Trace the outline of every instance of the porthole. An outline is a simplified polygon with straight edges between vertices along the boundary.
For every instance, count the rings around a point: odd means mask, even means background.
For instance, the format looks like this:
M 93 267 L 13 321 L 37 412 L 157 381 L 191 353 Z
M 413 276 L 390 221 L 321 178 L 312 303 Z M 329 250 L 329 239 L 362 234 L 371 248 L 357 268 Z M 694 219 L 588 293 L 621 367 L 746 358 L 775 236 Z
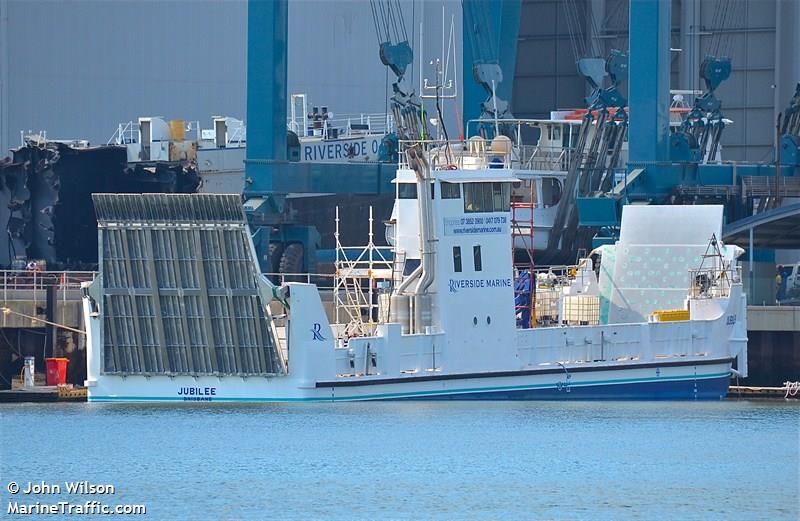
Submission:
M 490 325 L 491 323 L 491 318 L 492 317 L 488 316 L 487 315 L 486 320 L 487 325 Z
M 473 320 L 473 325 L 476 326 L 477 326 L 478 321 L 477 317 L 474 317 Z

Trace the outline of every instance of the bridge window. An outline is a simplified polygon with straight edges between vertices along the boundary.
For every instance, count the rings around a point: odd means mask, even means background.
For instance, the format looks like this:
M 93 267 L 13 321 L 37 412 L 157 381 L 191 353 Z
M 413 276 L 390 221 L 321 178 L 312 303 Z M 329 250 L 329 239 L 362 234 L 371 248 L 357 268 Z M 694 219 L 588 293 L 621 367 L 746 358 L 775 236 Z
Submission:
M 417 187 L 416 183 L 398 183 L 398 199 L 417 199 Z
M 441 199 L 460 199 L 461 196 L 460 191 L 460 183 L 441 182 Z
M 490 183 L 479 183 L 481 184 L 475 188 L 480 192 L 480 196 L 476 196 L 481 202 L 481 208 L 485 211 L 492 211 L 493 207 L 492 192 L 492 188 Z
M 475 189 L 475 184 L 465 184 L 464 189 L 464 212 L 476 212 L 481 205 L 481 192 Z
M 417 199 L 417 183 L 398 183 L 398 199 Z M 435 189 L 435 184 L 431 182 L 431 199 L 434 199 Z
M 493 208 L 502 208 L 504 203 L 503 194 L 503 184 L 499 183 L 492 183 L 492 190 Z
M 474 267 L 475 271 L 482 271 L 481 247 L 480 245 L 479 245 L 473 246 Z
M 462 265 L 461 250 L 460 246 L 453 246 L 453 256 L 454 272 L 458 273 L 462 272 Z
M 504 182 L 497 182 L 491 183 L 488 182 L 484 183 L 464 183 L 464 210 L 466 213 L 487 212 L 505 212 L 509 211 L 510 203 L 510 194 L 511 190 L 510 183 Z

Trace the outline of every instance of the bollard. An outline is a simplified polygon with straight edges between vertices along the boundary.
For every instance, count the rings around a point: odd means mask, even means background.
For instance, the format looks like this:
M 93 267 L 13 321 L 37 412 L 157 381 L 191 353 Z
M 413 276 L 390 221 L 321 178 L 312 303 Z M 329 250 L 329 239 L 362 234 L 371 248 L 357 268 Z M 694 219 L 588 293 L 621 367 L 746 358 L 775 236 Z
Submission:
M 30 388 L 34 387 L 35 358 L 30 356 L 24 358 L 23 373 L 23 388 Z

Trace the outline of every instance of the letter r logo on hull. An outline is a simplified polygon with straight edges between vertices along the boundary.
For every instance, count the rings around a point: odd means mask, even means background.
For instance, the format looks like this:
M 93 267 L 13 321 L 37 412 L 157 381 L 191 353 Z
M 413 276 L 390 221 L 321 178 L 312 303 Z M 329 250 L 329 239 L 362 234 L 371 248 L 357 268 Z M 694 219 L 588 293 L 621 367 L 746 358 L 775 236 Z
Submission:
M 321 334 L 321 324 L 319 323 L 314 323 L 313 328 L 309 331 L 311 331 L 313 336 L 311 340 L 318 341 L 325 341 L 325 337 Z

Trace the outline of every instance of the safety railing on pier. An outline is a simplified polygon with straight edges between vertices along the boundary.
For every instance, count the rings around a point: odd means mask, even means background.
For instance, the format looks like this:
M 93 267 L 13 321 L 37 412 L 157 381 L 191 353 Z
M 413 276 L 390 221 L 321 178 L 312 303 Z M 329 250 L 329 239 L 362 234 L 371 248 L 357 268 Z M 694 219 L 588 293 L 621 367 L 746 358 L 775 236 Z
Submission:
M 77 303 L 81 297 L 81 284 L 95 280 L 97 272 L 15 270 L 1 270 L 0 279 L 2 297 L 3 327 L 42 327 L 49 322 L 36 315 L 39 311 L 33 312 L 36 308 L 47 309 L 51 298 L 55 301 L 55 308 L 51 312 L 57 326 L 73 331 L 80 332 L 80 324 L 74 321 L 75 315 L 70 315 L 67 309 L 67 304 Z
M 97 272 L 83 271 L 56 271 L 0 270 L 0 284 L 2 284 L 2 294 L 4 300 L 8 300 L 9 292 L 18 291 L 29 291 L 44 290 L 50 287 L 54 287 L 59 291 L 63 290 L 80 289 L 82 283 L 92 281 L 97 276 Z

